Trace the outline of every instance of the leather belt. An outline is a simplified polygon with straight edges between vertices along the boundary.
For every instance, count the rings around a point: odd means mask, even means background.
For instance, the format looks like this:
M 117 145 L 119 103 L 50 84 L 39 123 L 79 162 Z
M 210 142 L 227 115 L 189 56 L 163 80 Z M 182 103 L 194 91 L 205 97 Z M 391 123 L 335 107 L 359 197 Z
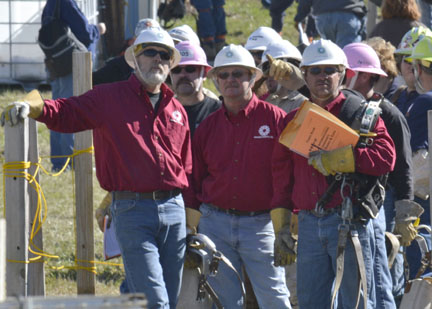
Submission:
M 121 191 L 114 191 L 113 194 L 113 200 L 130 200 L 134 199 L 139 200 L 144 199 L 159 200 L 168 199 L 172 197 L 176 196 L 181 193 L 181 189 L 177 188 L 172 190 L 166 191 L 161 191 L 161 190 L 150 192 L 143 192 Z
M 249 211 L 243 211 L 235 209 L 227 209 L 221 208 L 210 204 L 206 204 L 216 211 L 231 215 L 240 216 L 255 216 L 268 213 L 271 211 L 269 210 Z

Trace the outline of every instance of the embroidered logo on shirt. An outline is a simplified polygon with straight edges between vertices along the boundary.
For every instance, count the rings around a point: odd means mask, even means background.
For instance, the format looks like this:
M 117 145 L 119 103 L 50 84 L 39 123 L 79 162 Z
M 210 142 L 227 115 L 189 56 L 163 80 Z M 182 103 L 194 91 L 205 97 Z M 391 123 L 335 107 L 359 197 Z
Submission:
M 267 125 L 263 125 L 259 128 L 258 132 L 259 136 L 254 136 L 255 140 L 256 139 L 268 138 L 273 139 L 274 137 L 268 134 L 270 134 L 270 127 Z
M 171 121 L 177 123 L 181 125 L 185 125 L 184 124 L 182 121 L 182 113 L 181 115 L 180 111 L 176 110 L 172 113 L 170 120 Z

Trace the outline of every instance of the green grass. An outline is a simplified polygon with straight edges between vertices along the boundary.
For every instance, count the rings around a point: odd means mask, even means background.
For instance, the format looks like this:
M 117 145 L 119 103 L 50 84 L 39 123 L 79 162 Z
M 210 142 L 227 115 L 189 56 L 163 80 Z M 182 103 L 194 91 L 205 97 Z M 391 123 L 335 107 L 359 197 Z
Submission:
M 72 266 L 75 252 L 75 237 L 74 218 L 73 187 L 71 171 L 57 177 L 52 177 L 40 173 L 40 183 L 45 194 L 48 206 L 47 219 L 43 226 L 44 248 L 46 252 L 61 256 L 58 261 L 51 260 L 45 269 L 46 273 L 46 292 L 48 296 L 59 295 L 76 295 L 76 272 L 72 270 L 53 270 L 48 265 L 59 265 Z M 271 21 L 268 10 L 262 8 L 260 0 L 238 0 L 236 1 L 227 1 L 226 7 L 228 32 L 227 43 L 244 44 L 251 33 L 260 26 L 270 26 Z M 123 268 L 103 265 L 98 265 L 96 295 L 117 295 L 119 285 L 123 277 Z M 0 87 L 0 112 L 9 103 L 23 98 L 25 94 L 23 90 L 12 87 Z M 295 13 L 296 3 L 288 9 L 283 30 L 283 37 L 295 44 L 298 40 L 298 34 L 293 25 L 293 18 Z M 44 124 L 38 124 L 38 134 L 39 156 L 49 156 L 49 132 Z M 102 260 L 102 235 L 94 221 L 95 248 L 96 260 Z M 94 206 L 95 210 L 105 194 L 94 177 Z M 190 12 L 182 21 L 177 21 L 175 26 L 186 23 L 196 30 L 195 20 Z M 0 127 L 0 162 L 4 164 L 4 131 Z M 212 82 L 207 80 L 205 86 L 216 92 Z M 45 159 L 42 163 L 49 171 L 51 166 L 49 160 Z M 42 91 L 43 98 L 50 98 L 50 91 Z M 3 217 L 3 199 L 0 205 L 0 217 Z M 3 182 L 0 182 L 0 189 L 3 193 Z M 121 259 L 113 259 L 114 262 L 121 263 Z M 1 169 L 0 176 L 4 177 Z

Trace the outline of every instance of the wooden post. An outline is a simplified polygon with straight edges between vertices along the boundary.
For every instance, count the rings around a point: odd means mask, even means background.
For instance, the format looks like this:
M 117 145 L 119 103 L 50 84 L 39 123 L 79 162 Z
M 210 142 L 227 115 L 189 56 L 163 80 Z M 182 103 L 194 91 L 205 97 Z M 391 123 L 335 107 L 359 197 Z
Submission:
M 76 207 L 76 225 L 77 253 L 78 265 L 86 267 L 91 267 L 95 265 L 81 261 L 92 261 L 95 259 L 94 252 L 93 211 L 93 189 L 92 182 L 93 178 L 92 153 L 83 153 L 74 158 Z M 73 53 L 73 71 L 74 95 L 79 95 L 84 93 L 92 88 L 91 72 L 92 72 L 91 52 L 80 52 L 78 53 Z M 95 294 L 95 275 L 87 270 L 77 270 L 77 290 L 78 294 Z M 83 150 L 92 146 L 92 131 L 85 131 L 75 134 L 75 150 Z
M 27 180 L 21 177 L 5 177 L 5 184 L 6 220 L 6 230 L 8 237 L 6 249 L 7 264 L 6 275 L 7 296 L 27 296 L 27 284 L 28 266 L 26 263 L 28 260 L 28 237 L 29 215 L 29 200 L 27 188 L 28 184 Z M 6 164 L 12 162 L 28 162 L 28 146 L 29 142 L 28 129 L 28 118 L 17 125 L 12 127 L 7 124 L 5 126 L 5 160 Z M 17 172 L 23 172 L 23 169 L 18 169 Z
M 44 262 L 37 262 L 35 263 L 30 263 L 28 270 L 28 295 L 36 296 L 38 295 L 45 296 L 45 283 Z M 29 147 L 28 158 L 29 162 L 36 163 L 38 162 L 38 147 L 37 124 L 35 120 L 29 118 Z M 28 185 L 29 200 L 30 204 L 29 209 L 30 220 L 29 233 L 31 232 L 34 224 L 38 225 L 38 218 L 35 218 L 36 211 L 37 209 L 38 195 L 34 188 L 30 185 Z M 42 227 L 33 239 L 33 244 L 43 251 L 43 240 Z M 29 169 L 29 174 L 34 175 L 37 166 L 31 166 Z M 35 257 L 35 254 L 29 252 L 29 257 Z M 35 180 L 39 182 L 39 176 L 36 174 Z M 42 257 L 40 261 L 44 261 Z
M 432 201 L 431 195 L 432 191 L 432 110 L 428 110 L 428 139 L 429 147 L 428 151 L 429 163 L 429 188 L 430 216 L 431 223 L 432 221 L 432 205 L 431 201 Z M 431 239 L 432 237 L 432 229 L 431 231 Z
M 4 301 L 6 297 L 6 289 L 5 285 L 6 277 L 6 224 L 5 219 L 1 218 L 0 219 L 0 302 Z
M 377 23 L 377 7 L 372 1 L 368 1 L 368 5 L 367 22 L 366 29 L 368 37 Z

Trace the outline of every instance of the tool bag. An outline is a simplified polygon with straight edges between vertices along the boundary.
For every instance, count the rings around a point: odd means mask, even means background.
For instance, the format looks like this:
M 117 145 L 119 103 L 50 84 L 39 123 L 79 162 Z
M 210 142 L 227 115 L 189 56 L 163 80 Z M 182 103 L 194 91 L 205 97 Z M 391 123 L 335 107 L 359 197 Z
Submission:
M 45 63 L 51 79 L 53 79 L 67 75 L 72 72 L 72 53 L 75 51 L 87 52 L 87 48 L 78 40 L 64 21 L 60 19 L 60 1 L 56 0 L 56 3 L 53 15 L 48 23 L 42 25 L 39 31 L 38 38 L 38 43 L 45 55 Z

